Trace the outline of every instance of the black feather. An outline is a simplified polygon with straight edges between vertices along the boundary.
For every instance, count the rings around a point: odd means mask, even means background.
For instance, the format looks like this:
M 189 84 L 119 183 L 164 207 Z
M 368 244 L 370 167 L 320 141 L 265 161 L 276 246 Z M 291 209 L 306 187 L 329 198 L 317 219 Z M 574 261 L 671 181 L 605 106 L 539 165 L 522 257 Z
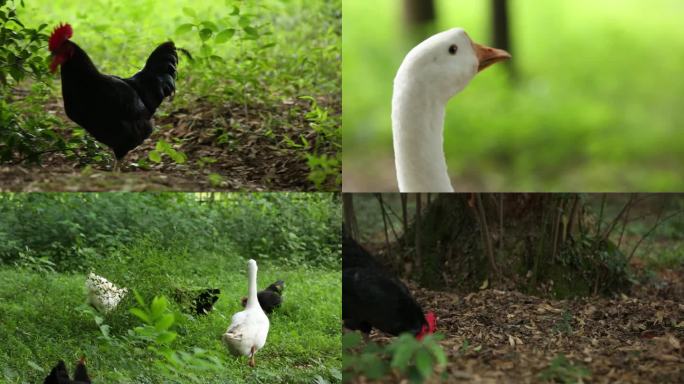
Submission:
M 344 324 L 347 328 L 368 333 L 374 328 L 393 335 L 398 335 L 404 332 L 408 332 L 417 335 L 426 323 L 422 309 L 410 293 L 407 287 L 397 278 L 388 273 L 366 250 L 350 237 L 344 236 L 343 243 L 343 300 L 342 311 Z

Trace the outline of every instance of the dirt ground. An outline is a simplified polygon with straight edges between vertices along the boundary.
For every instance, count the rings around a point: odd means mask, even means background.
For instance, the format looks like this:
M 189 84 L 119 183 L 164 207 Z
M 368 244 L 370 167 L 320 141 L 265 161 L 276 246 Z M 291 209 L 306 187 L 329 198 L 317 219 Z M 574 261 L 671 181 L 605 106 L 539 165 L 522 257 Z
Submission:
M 25 162 L 9 165 L 0 165 L 0 191 L 147 191 L 162 190 L 195 191 L 239 190 L 260 191 L 305 191 L 314 189 L 314 184 L 307 179 L 309 173 L 304 150 L 285 145 L 286 138 L 298 139 L 301 135 L 311 143 L 316 143 L 317 133 L 310 128 L 303 113 L 292 113 L 293 110 L 306 111 L 309 103 L 303 100 L 284 100 L 281 105 L 250 107 L 227 104 L 217 106 L 200 98 L 192 102 L 192 110 L 182 108 L 170 111 L 166 116 L 155 118 L 155 131 L 143 144 L 128 154 L 120 173 L 111 172 L 112 162 L 88 163 L 81 159 L 70 160 L 60 153 L 49 153 L 42 156 L 40 165 Z M 159 164 L 148 161 L 145 168 L 138 166 L 140 159 L 146 159 L 159 139 L 163 139 L 188 157 L 186 163 L 178 164 L 165 157 Z M 65 116 L 60 99 L 54 99 L 45 106 L 49 111 L 65 122 L 65 126 L 56 128 L 59 135 L 70 135 L 74 124 Z M 319 99 L 318 104 L 330 107 L 333 112 L 339 113 L 339 100 Z M 337 190 L 336 186 L 332 183 L 324 186 L 324 190 Z M 102 152 L 111 153 L 107 146 L 101 145 Z M 265 123 L 277 119 L 277 125 Z
M 425 310 L 434 311 L 438 317 L 438 331 L 446 335 L 441 344 L 448 356 L 448 383 L 530 383 L 543 382 L 538 375 L 561 353 L 575 365 L 585 366 L 592 374 L 583 382 L 600 383 L 684 383 L 684 268 L 677 271 L 663 271 L 657 283 L 635 286 L 630 294 L 614 298 L 593 297 L 574 300 L 551 300 L 534 297 L 517 292 L 489 289 L 464 296 L 450 293 L 430 291 L 411 287 L 414 294 Z M 387 343 L 392 339 L 374 332 L 370 338 L 381 343 Z

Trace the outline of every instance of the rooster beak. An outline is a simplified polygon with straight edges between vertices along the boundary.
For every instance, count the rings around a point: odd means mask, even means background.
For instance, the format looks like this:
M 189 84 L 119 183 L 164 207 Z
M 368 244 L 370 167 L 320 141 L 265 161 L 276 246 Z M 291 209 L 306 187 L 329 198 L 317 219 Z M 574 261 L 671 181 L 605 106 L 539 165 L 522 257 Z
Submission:
M 477 58 L 479 63 L 478 66 L 478 72 L 482 71 L 488 67 L 498 62 L 508 60 L 512 57 L 509 53 L 504 50 L 484 46 L 473 42 L 473 47 Z

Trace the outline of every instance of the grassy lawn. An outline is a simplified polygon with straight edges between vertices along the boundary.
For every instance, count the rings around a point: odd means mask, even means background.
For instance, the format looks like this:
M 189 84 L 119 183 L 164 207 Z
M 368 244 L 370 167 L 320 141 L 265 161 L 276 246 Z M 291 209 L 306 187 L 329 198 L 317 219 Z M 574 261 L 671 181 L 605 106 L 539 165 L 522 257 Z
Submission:
M 121 286 L 137 289 L 148 301 L 155 295 L 171 296 L 174 287 L 213 287 L 221 289 L 221 297 L 210 314 L 197 318 L 181 313 L 177 306 L 172 307 L 177 311 L 175 330 L 179 335 L 172 345 L 175 350 L 190 351 L 199 347 L 218 358 L 221 368 L 215 371 L 193 372 L 201 383 L 227 383 L 258 382 L 279 383 L 312 382 L 317 377 L 333 382 L 340 382 L 341 353 L 340 349 L 341 285 L 339 272 L 314 268 L 280 267 L 276 264 L 260 263 L 258 282 L 261 289 L 279 278 L 286 281 L 283 306 L 270 315 L 271 327 L 266 346 L 257 355 L 257 368 L 248 367 L 246 358 L 233 358 L 221 342 L 220 337 L 229 325 L 232 314 L 241 310 L 240 299 L 247 292 L 246 261 L 229 249 L 223 254 L 159 251 L 153 245 L 142 243 L 100 259 L 100 263 L 81 273 L 59 273 L 4 267 L 0 268 L 0 332 L 4 340 L 0 345 L 0 383 L 39 383 L 60 358 L 69 364 L 84 354 L 94 383 L 139 383 L 190 382 L 163 377 L 158 363 L 158 358 L 145 348 L 132 342 L 127 332 L 141 323 L 127 311 L 135 304 L 130 294 L 113 313 L 101 317 L 110 328 L 110 338 L 105 338 L 90 313 L 82 308 L 85 302 L 84 282 L 87 271 L 93 270 Z
M 448 104 L 445 136 L 445 147 L 453 184 L 457 190 L 518 191 L 680 191 L 684 185 L 679 164 L 684 163 L 684 132 L 680 128 L 684 113 L 680 107 L 684 86 L 684 78 L 679 75 L 684 64 L 684 36 L 680 32 L 681 1 L 659 0 L 645 4 L 637 0 L 613 1 L 565 0 L 541 3 L 531 0 L 511 1 L 513 63 L 518 72 L 518 80 L 510 81 L 502 66 L 496 66 L 477 76 L 466 90 Z M 352 0 L 343 2 L 344 24 L 343 48 L 344 170 L 345 190 L 354 191 L 396 190 L 393 161 L 390 118 L 392 79 L 403 57 L 416 42 L 409 38 L 401 21 L 401 2 L 382 0 L 371 2 Z M 489 43 L 489 2 L 460 2 L 436 0 L 438 19 L 434 30 L 442 30 L 457 26 L 464 27 L 475 41 Z
M 112 156 L 106 147 L 98 144 L 64 114 L 58 73 L 41 81 L 26 80 L 13 86 L 0 108 L 14 113 L 26 140 L 35 140 L 21 149 L 17 143 L 15 157 L 6 163 L 32 166 L 37 190 L 97 190 L 132 189 L 125 184 L 140 184 L 142 190 L 255 190 L 334 190 L 340 183 L 341 64 L 341 0 L 316 2 L 272 0 L 253 2 L 233 1 L 142 0 L 70 2 L 30 0 L 24 9 L 17 5 L 18 16 L 27 27 L 35 28 L 46 23 L 45 34 L 60 22 L 69 22 L 75 31 L 72 40 L 85 50 L 101 72 L 126 77 L 136 73 L 156 46 L 169 39 L 191 54 L 194 60 L 181 53 L 175 99 L 163 101 L 155 116 L 157 131 L 128 157 L 129 173 L 123 177 L 107 174 L 95 178 L 91 175 L 110 168 Z M 0 178 L 12 190 L 23 190 L 28 182 L 11 169 L 3 169 Z M 161 159 L 148 155 L 155 150 L 161 153 Z M 181 155 L 165 150 L 167 144 Z M 43 167 L 34 167 L 36 159 Z

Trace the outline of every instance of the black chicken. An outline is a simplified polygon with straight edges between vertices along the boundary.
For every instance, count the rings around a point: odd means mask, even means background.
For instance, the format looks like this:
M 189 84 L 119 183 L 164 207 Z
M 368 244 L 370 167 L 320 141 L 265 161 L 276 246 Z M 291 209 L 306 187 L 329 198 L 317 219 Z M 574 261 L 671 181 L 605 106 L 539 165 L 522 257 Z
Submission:
M 189 288 L 176 288 L 172 297 L 181 307 L 184 311 L 199 316 L 207 314 L 213 309 L 214 304 L 218 301 L 221 291 L 217 288 Z
M 100 73 L 83 49 L 68 39 L 74 34 L 69 24 L 56 26 L 49 40 L 49 49 L 52 54 L 51 72 L 61 65 L 62 92 L 65 110 L 68 117 L 82 127 L 98 140 L 113 149 L 116 160 L 114 169 L 118 170 L 119 163 L 127 153 L 142 143 L 151 133 L 153 129 L 151 118 L 164 98 L 175 93 L 176 69 L 178 58 L 174 43 L 170 41 L 159 45 L 148 58 L 144 68 L 133 76 L 125 79 Z
M 88 375 L 85 365 L 85 359 L 81 357 L 75 368 L 73 381 L 71 380 L 67 371 L 64 361 L 60 360 L 56 366 L 52 368 L 51 373 L 44 379 L 44 384 L 88 384 L 92 382 Z
M 377 260 L 354 240 L 345 235 L 343 241 L 343 278 L 342 282 L 343 294 L 342 313 L 345 327 L 352 330 L 359 330 L 367 334 L 374 328 L 395 336 L 408 331 L 419 339 L 427 334 L 433 333 L 436 327 L 436 320 L 433 313 L 424 314 L 422 309 L 412 296 L 409 290 L 400 280 L 386 272 Z
M 274 283 L 270 285 L 264 290 L 257 293 L 257 297 L 260 305 L 263 311 L 268 314 L 272 313 L 272 311 L 280 306 L 282 302 L 282 292 L 284 288 L 285 284 L 283 280 L 279 280 Z M 243 307 L 246 307 L 247 297 L 243 297 L 241 301 Z
M 220 293 L 220 289 L 205 289 L 193 300 L 193 304 L 194 310 L 197 315 L 202 315 L 206 314 L 212 310 L 214 305 L 219 298 Z

